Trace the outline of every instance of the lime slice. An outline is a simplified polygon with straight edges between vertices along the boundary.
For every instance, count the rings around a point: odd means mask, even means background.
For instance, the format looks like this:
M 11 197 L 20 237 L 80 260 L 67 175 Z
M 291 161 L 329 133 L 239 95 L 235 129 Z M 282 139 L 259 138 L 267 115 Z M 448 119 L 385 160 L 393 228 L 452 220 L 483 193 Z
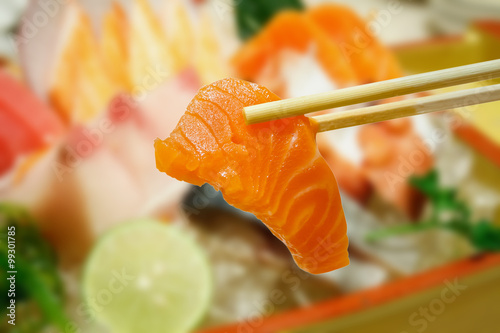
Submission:
M 83 280 L 83 296 L 88 307 L 86 312 L 94 319 L 109 327 L 112 332 L 126 333 L 151 332 L 185 333 L 194 328 L 208 308 L 212 289 L 211 273 L 208 262 L 203 252 L 191 238 L 175 226 L 162 224 L 158 222 L 148 220 L 129 223 L 112 230 L 97 244 L 90 257 L 85 269 Z

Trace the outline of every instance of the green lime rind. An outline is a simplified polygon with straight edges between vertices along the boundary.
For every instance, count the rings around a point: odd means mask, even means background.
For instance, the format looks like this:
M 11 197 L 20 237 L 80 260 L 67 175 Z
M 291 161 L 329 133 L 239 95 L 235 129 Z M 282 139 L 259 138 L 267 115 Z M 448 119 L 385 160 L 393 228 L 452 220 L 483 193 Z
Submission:
M 142 220 L 124 224 L 110 231 L 99 240 L 89 257 L 84 269 L 82 288 L 82 292 L 86 307 L 82 312 L 91 320 L 96 320 L 108 327 L 112 332 L 127 333 L 148 332 L 152 333 L 159 332 L 184 333 L 190 331 L 201 322 L 209 306 L 213 290 L 213 283 L 209 262 L 201 248 L 185 232 L 173 225 L 168 225 L 152 220 Z

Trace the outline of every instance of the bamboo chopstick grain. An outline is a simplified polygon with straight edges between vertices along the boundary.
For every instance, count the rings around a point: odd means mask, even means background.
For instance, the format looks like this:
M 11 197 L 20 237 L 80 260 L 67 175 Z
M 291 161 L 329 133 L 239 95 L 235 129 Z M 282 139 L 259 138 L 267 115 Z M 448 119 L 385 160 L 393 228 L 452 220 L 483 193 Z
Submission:
M 429 96 L 420 98 L 404 100 L 396 102 L 372 106 L 339 112 L 335 112 L 310 118 L 312 125 L 316 127 L 319 132 L 343 128 L 357 125 L 378 122 L 403 117 L 411 116 L 454 108 L 484 103 L 500 100 L 500 84 L 486 86 L 465 90 L 463 90 Z
M 361 103 L 397 96 L 478 81 L 486 80 L 500 77 L 500 59 L 452 68 L 409 76 L 352 87 L 342 89 L 329 92 L 294 98 L 245 107 L 244 112 L 247 124 L 251 124 L 299 115 L 332 108 Z

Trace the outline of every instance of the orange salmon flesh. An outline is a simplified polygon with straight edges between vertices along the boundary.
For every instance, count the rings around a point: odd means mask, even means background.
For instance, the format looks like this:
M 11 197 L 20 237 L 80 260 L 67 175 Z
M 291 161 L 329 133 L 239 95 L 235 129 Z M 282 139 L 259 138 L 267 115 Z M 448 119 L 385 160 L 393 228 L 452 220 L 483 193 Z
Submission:
M 328 165 L 318 152 L 315 139 L 316 133 L 306 117 L 302 116 L 246 126 L 242 107 L 277 100 L 277 96 L 262 86 L 237 79 L 224 79 L 201 88 L 188 106 L 177 126 L 166 140 L 155 140 L 156 167 L 176 179 L 198 185 L 209 183 L 221 192 L 228 203 L 240 209 L 254 214 L 287 246 L 299 267 L 311 273 L 318 274 L 340 268 L 349 264 L 345 218 L 336 180 Z

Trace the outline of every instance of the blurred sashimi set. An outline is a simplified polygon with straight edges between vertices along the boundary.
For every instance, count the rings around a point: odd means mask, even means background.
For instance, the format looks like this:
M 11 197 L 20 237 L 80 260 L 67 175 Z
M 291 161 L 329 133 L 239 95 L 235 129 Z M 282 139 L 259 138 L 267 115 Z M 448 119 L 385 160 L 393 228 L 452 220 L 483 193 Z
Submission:
M 229 205 L 216 187 L 182 182 L 157 170 L 154 141 L 168 137 L 200 88 L 225 78 L 237 78 L 265 86 L 283 100 L 500 58 L 500 1 L 494 0 L 94 0 L 0 0 L 0 290 L 2 294 L 0 332 L 127 333 L 306 333 L 449 333 L 500 333 L 500 101 L 317 133 L 315 143 L 336 178 L 347 223 L 350 265 L 326 273 L 312 274 L 299 268 L 286 245 L 254 215 Z M 485 77 L 483 81 L 362 104 L 372 105 L 500 83 L 500 79 Z M 275 173 L 267 166 L 254 163 L 255 173 L 271 179 Z M 319 112 L 323 114 L 353 109 L 348 106 Z M 293 210 L 299 216 L 311 214 L 307 208 Z

